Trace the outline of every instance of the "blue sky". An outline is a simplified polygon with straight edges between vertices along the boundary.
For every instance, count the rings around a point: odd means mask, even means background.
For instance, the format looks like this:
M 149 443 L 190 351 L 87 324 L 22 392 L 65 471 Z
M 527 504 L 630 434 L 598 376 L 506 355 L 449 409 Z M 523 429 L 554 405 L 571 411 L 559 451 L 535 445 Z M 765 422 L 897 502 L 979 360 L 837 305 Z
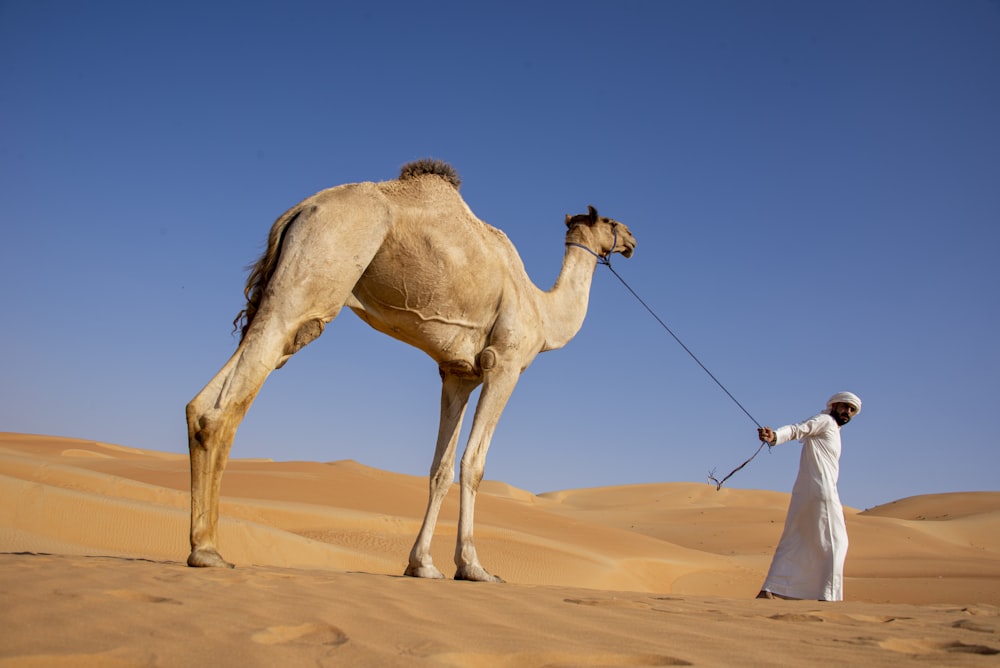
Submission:
M 272 221 L 301 198 L 338 183 L 393 179 L 404 162 L 427 156 L 448 160 L 463 176 L 462 194 L 478 216 L 508 233 L 537 286 L 549 289 L 561 265 L 565 216 L 590 205 L 630 226 L 639 243 L 633 259 L 614 258 L 615 269 L 760 423 L 776 426 L 810 417 L 838 390 L 853 390 L 866 402 L 859 418 L 845 429 L 840 490 L 845 505 L 863 508 L 919 493 L 999 489 L 1000 445 L 991 425 L 1000 404 L 997 345 L 1000 232 L 1000 3 L 984 0 L 345 3 L 337 2 L 50 2 L 0 1 L 0 279 L 5 287 L 0 335 L 0 430 L 70 436 L 170 452 L 186 452 L 184 406 L 233 352 L 231 321 L 241 307 L 246 265 L 258 256 Z M 565 349 L 541 355 L 523 376 L 492 443 L 485 476 L 536 492 L 609 485 L 705 480 L 710 468 L 724 474 L 756 450 L 755 426 L 604 267 L 598 267 L 585 327 Z M 396 472 L 426 475 L 436 432 L 440 382 L 432 360 L 344 315 L 268 380 L 237 436 L 232 456 L 324 461 L 348 459 Z M 734 487 L 790 491 L 799 455 L 792 443 L 757 459 L 727 483 Z

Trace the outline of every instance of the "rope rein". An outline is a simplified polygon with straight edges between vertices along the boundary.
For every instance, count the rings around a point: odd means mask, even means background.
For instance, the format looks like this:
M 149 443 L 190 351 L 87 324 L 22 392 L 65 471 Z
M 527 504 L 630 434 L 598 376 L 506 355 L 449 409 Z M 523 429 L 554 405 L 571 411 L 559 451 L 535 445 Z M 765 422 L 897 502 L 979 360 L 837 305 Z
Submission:
M 584 249 L 596 257 L 599 264 L 606 266 L 619 281 L 688 354 L 743 412 L 759 429 L 763 427 L 719 380 L 709 370 L 653 310 L 614 269 L 611 264 L 611 255 L 617 245 L 617 228 L 613 225 L 614 239 L 611 251 L 602 255 L 581 244 L 573 242 L 566 242 L 566 246 L 574 246 Z M 770 453 L 771 443 L 762 440 L 754 454 L 720 480 L 715 475 L 715 468 L 708 473 L 708 479 L 716 485 L 717 491 L 721 489 L 723 483 L 753 460 L 766 445 Z

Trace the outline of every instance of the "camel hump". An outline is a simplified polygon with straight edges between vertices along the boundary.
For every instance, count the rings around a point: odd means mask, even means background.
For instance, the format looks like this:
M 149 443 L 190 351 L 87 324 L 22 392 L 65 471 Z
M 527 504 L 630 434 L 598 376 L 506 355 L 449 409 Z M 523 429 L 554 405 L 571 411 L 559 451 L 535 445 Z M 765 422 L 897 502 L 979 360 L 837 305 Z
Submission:
M 450 165 L 443 161 L 429 158 L 425 158 L 408 163 L 402 167 L 399 179 L 404 180 L 415 178 L 424 175 L 435 175 L 442 178 L 458 190 L 461 183 L 461 179 L 455 169 Z

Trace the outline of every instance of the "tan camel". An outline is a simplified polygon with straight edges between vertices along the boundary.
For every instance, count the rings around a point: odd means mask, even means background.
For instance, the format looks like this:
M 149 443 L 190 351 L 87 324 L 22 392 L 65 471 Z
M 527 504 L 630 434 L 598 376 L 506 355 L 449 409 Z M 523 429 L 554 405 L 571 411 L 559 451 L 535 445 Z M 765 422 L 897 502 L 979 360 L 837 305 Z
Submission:
M 460 513 L 455 554 L 456 579 L 503 582 L 480 565 L 473 539 L 474 504 L 491 438 L 520 375 L 540 352 L 561 348 L 580 330 L 586 314 L 591 283 L 597 260 L 616 252 L 630 258 L 636 243 L 627 226 L 599 215 L 592 206 L 587 214 L 566 216 L 566 248 L 561 272 L 550 292 L 539 290 L 530 280 L 514 247 L 502 232 L 478 220 L 458 193 L 459 176 L 448 164 L 424 159 L 403 167 L 399 180 L 340 185 L 310 196 L 279 217 L 271 229 L 267 249 L 252 270 L 246 286 L 247 306 L 233 324 L 243 327 L 241 341 L 234 355 L 187 407 L 191 476 L 190 566 L 231 566 L 217 551 L 217 528 L 221 479 L 238 426 L 268 375 L 320 334 L 346 305 L 374 329 L 423 350 L 437 362 L 442 380 L 440 425 L 430 477 L 428 506 L 404 574 L 428 578 L 444 577 L 432 562 L 430 547 L 441 504 L 453 480 L 456 446 L 470 393 L 483 384 L 460 471 Z

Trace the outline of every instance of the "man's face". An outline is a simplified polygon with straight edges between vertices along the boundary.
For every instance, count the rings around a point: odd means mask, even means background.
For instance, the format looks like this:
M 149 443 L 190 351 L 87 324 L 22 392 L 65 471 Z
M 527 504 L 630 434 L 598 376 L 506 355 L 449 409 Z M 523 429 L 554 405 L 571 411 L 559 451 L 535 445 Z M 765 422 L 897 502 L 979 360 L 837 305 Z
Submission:
M 852 405 L 847 403 L 840 402 L 833 404 L 831 410 L 831 415 L 839 426 L 843 426 L 851 420 L 857 412 L 857 409 Z

